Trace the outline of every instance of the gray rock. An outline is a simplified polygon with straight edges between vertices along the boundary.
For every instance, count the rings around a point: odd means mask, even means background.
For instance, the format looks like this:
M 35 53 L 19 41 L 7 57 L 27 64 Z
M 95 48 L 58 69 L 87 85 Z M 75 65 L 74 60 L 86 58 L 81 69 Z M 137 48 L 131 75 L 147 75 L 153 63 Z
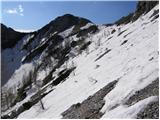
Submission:
M 78 103 L 73 105 L 68 109 L 62 113 L 63 118 L 66 119 L 95 119 L 102 118 L 100 117 L 104 114 L 100 112 L 101 109 L 105 103 L 105 101 L 103 100 L 106 95 L 112 90 L 117 82 L 117 80 L 114 81 L 108 84 L 93 95 L 88 97 L 88 98 L 81 103 Z
M 158 78 L 146 87 L 143 89 L 138 91 L 125 102 L 126 105 L 130 106 L 142 100 L 151 96 L 159 96 L 159 78 Z M 146 108 L 138 113 L 137 116 L 138 119 L 155 119 L 159 118 L 159 100 L 155 102 L 150 102 L 152 103 L 148 104 Z
M 144 110 L 139 113 L 138 112 L 137 118 L 140 119 L 150 119 L 148 118 L 154 119 L 158 119 L 159 117 L 159 101 L 151 103 L 144 109 Z
M 138 91 L 125 102 L 125 104 L 130 106 L 131 105 L 132 105 L 137 102 L 144 99 L 149 97 L 152 96 L 159 96 L 159 78 L 158 78 L 146 87 L 143 89 Z

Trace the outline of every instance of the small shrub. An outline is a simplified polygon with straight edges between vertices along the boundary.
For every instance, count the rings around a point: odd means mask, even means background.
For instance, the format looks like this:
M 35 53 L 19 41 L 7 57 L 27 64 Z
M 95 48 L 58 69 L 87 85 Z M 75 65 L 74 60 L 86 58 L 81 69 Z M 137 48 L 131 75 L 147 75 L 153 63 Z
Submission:
M 117 30 L 113 29 L 111 33 L 112 34 Z

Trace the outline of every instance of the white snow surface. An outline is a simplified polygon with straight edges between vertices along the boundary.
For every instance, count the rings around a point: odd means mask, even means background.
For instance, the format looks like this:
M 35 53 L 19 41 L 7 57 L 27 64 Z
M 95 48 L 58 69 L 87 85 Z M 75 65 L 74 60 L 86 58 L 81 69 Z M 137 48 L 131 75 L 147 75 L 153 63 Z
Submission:
M 138 113 L 145 108 L 146 108 L 146 107 L 149 103 L 158 101 L 158 97 L 156 96 L 152 96 L 150 97 L 149 97 L 145 99 L 140 101 L 133 105 L 129 107 L 124 105 L 121 105 L 116 108 L 113 110 L 107 112 L 107 114 L 103 115 L 102 119 L 105 118 L 126 118 L 124 119 L 129 118 L 135 118 Z
M 64 31 L 59 33 L 59 35 L 63 37 L 64 38 L 70 35 L 71 34 L 74 27 L 73 25 L 72 27 L 71 27 L 68 29 Z
M 149 18 L 152 14 L 155 9 L 159 9 L 157 5 L 155 8 L 145 15 L 142 16 L 143 19 L 139 19 L 133 23 L 129 23 L 125 25 L 117 26 L 115 25 L 108 27 L 103 26 L 99 27 L 100 32 L 91 35 L 86 39 L 93 41 L 89 47 L 89 54 L 83 53 L 73 58 L 70 58 L 68 65 L 71 66 L 73 62 L 76 67 L 75 71 L 75 75 L 71 74 L 64 82 L 56 86 L 54 90 L 43 98 L 42 100 L 44 104 L 45 110 L 41 110 L 39 103 L 35 105 L 28 110 L 20 114 L 17 118 L 62 118 L 61 113 L 68 109 L 72 105 L 80 102 L 80 103 L 112 81 L 119 79 L 118 83 L 115 87 L 110 93 L 105 96 L 105 104 L 101 110 L 104 114 L 102 118 L 135 118 L 137 113 L 141 110 L 145 108 L 149 103 L 157 100 L 158 98 L 156 96 L 152 96 L 143 100 L 129 107 L 122 104 L 137 91 L 142 89 L 154 81 L 158 76 L 158 19 L 151 22 L 151 18 Z M 61 33 L 64 37 L 68 35 L 72 29 L 72 27 L 66 31 Z M 108 49 L 112 50 L 106 54 L 102 57 L 96 61 L 99 56 L 106 52 L 107 48 Z M 97 83 L 90 81 L 90 78 L 96 79 Z M 96 45 L 97 41 L 100 41 L 101 45 L 97 47 Z M 112 110 L 110 108 L 118 104 L 119 106 Z M 117 31 L 111 34 L 111 32 L 114 28 Z M 119 35 L 118 34 L 126 29 L 126 31 Z M 126 39 L 127 41 L 125 44 L 121 45 Z M 63 65 L 60 69 L 63 69 Z M 120 31 L 118 30 L 120 27 Z M 99 67 L 97 68 L 97 64 Z
M 86 25 L 80 28 L 81 30 L 86 29 L 95 24 L 91 23 L 87 23 Z

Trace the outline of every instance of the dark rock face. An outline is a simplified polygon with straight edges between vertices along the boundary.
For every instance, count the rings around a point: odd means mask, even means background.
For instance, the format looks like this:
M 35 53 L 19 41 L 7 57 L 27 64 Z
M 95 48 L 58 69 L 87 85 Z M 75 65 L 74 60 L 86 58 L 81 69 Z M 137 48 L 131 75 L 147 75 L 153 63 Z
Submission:
M 132 21 L 133 21 L 137 20 L 139 16 L 148 12 L 155 6 L 160 3 L 157 1 L 139 1 L 137 5 L 137 7 L 134 15 L 132 19 Z
M 58 35 L 55 35 L 47 39 L 46 40 L 45 42 L 41 44 L 36 48 L 28 54 L 22 62 L 22 63 L 29 62 L 36 56 L 42 53 L 48 46 L 51 47 L 55 47 L 56 46 L 63 41 L 63 38 L 62 37 Z M 52 43 L 51 44 L 51 45 L 48 44 Z
M 158 1 L 140 1 L 139 3 L 138 1 L 137 8 L 136 12 L 142 13 L 146 13 L 150 11 L 153 7 L 159 3 Z
M 106 95 L 113 89 L 117 82 L 117 80 L 114 81 L 108 84 L 103 88 L 101 89 L 92 96 L 89 97 L 81 103 L 78 103 L 73 105 L 68 109 L 64 112 L 62 114 L 63 118 L 66 119 L 97 119 L 102 117 L 103 113 L 100 112 L 101 109 L 105 103 L 105 101 L 103 100 Z
M 94 26 L 90 26 L 88 29 L 84 29 L 84 30 L 78 32 L 77 37 L 79 37 L 87 35 L 89 33 L 95 33 L 97 30 L 98 32 L 98 30 L 97 26 L 93 25 Z
M 114 23 L 118 25 L 122 24 L 126 24 L 130 22 L 131 22 L 133 15 L 133 13 L 130 13 L 130 14 L 121 18 L 117 21 Z
M 143 89 L 139 91 L 137 91 L 134 95 L 130 97 L 126 103 L 127 105 L 131 105 L 139 101 L 149 97 L 152 96 L 159 96 L 159 79 L 158 78 L 149 85 Z
M 25 58 L 22 63 L 29 62 L 35 57 L 39 55 L 46 49 L 48 49 L 48 53 L 51 55 L 52 54 L 57 55 L 58 52 L 63 51 L 58 49 L 55 50 L 54 48 L 62 43 L 64 38 L 58 35 L 58 33 L 64 31 L 74 25 L 74 31 L 72 31 L 73 34 L 76 30 L 76 33 L 80 36 L 81 34 L 85 35 L 90 32 L 94 33 L 97 27 L 92 26 L 88 29 L 84 31 L 80 31 L 82 30 L 79 28 L 83 26 L 92 21 L 87 20 L 87 19 L 74 16 L 70 14 L 65 14 L 65 15 L 58 17 L 54 20 L 50 22 L 50 23 L 43 27 L 39 30 L 33 33 L 34 35 L 33 39 L 32 37 L 29 43 L 24 46 L 23 45 L 23 49 L 27 49 L 27 47 L 31 45 L 32 46 L 30 51 L 31 51 Z M 40 42 L 42 38 L 46 38 L 45 43 L 42 45 L 40 45 Z M 37 40 L 36 44 L 36 48 L 34 48 L 31 44 L 35 42 Z M 56 58 L 54 55 L 54 58 L 58 59 L 60 58 Z M 68 35 L 67 37 L 69 37 Z M 61 47 L 60 49 L 62 49 Z M 67 51 L 69 51 L 68 49 Z M 67 54 L 66 52 L 65 54 Z M 41 47 L 38 47 L 39 46 Z M 59 55 L 60 57 L 60 54 Z
M 141 100 L 142 100 L 151 96 L 159 96 L 159 78 L 158 78 L 149 85 L 143 89 L 139 91 L 137 91 L 134 95 L 129 98 L 125 104 L 129 105 L 129 106 L 134 104 Z M 138 112 L 137 118 L 142 119 L 155 119 L 159 118 L 159 101 L 155 101 L 157 102 L 153 102 L 149 104 L 148 105 L 146 108 L 139 113 Z
M 49 33 L 52 32 L 52 33 L 57 32 L 61 32 L 65 30 L 74 25 L 78 25 L 79 26 L 81 24 L 85 25 L 86 24 L 92 21 L 87 20 L 87 19 L 74 16 L 70 14 L 65 14 L 65 15 L 58 17 L 54 20 L 52 21 L 48 24 L 42 28 L 38 31 L 41 35 L 42 32 L 44 34 L 49 31 Z
M 2 47 L 1 45 L 2 49 L 9 48 L 15 47 L 14 46 L 22 37 L 24 37 L 25 33 L 22 33 L 15 31 L 11 28 L 7 28 L 5 25 L 1 24 L 1 39 Z
M 75 68 L 75 67 L 68 70 L 63 71 L 63 73 L 59 74 L 59 77 L 52 82 L 52 85 L 55 86 L 59 84 L 61 82 L 65 81 L 65 80 Z
M 136 9 L 134 13 L 130 13 L 130 14 L 121 18 L 114 23 L 118 25 L 124 24 L 128 24 L 127 23 L 136 21 L 141 15 L 147 13 L 148 12 L 154 7 L 158 4 L 160 3 L 157 1 L 139 1 L 137 4 L 137 5 Z

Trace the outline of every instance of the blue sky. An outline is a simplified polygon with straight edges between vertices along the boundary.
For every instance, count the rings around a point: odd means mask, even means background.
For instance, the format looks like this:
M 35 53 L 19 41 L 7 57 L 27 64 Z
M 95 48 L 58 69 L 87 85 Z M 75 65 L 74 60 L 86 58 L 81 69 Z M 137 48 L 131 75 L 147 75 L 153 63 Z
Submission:
M 21 2 L 15 1 L 17 2 L 2 2 L 2 15 L 1 22 L 10 27 L 15 28 L 13 29 L 28 30 L 36 30 L 42 27 L 58 16 L 68 13 L 78 16 L 86 18 L 97 24 L 103 24 L 115 22 L 117 20 L 121 17 L 126 15 L 134 11 L 136 7 L 137 1 L 103 1 L 99 2 L 93 1 L 85 1 L 73 2 L 75 1 L 66 2 L 62 1 L 58 2 L 47 1 L 49 2 L 42 1 L 36 2 Z

